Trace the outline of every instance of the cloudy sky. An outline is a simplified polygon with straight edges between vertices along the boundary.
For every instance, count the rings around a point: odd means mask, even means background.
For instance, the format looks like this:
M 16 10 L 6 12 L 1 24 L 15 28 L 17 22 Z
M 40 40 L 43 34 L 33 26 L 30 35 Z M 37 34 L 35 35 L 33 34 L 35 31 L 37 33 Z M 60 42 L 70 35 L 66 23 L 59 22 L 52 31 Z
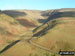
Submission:
M 4 10 L 9 9 L 31 9 L 36 10 L 34 9 L 38 10 L 42 10 L 53 9 L 66 8 L 75 8 L 75 0 L 0 0 L 0 9 Z

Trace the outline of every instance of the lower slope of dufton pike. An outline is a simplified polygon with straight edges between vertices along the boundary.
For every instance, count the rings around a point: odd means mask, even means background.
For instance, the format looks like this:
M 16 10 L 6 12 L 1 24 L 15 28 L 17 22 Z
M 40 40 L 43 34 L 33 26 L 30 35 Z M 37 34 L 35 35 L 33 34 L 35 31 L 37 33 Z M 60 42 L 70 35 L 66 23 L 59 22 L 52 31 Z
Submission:
M 68 9 L 65 9 L 61 10 L 63 9 L 61 9 L 59 10 L 47 19 L 44 23 L 44 24 L 41 25 L 32 31 L 35 33 L 33 35 L 34 39 L 33 37 L 32 42 L 34 42 L 36 44 L 48 49 L 53 51 L 58 52 L 59 50 L 66 51 L 74 51 L 75 49 L 75 44 L 74 46 L 75 42 L 75 10 L 73 9 L 74 10 L 70 9 L 66 10 Z

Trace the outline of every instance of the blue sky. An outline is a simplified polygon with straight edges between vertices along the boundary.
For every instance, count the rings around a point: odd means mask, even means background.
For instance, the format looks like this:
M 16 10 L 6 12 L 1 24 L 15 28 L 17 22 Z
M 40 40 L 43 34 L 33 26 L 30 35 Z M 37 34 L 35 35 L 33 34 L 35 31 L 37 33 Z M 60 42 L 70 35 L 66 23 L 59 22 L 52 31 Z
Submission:
M 4 10 L 9 9 L 26 9 L 39 10 L 44 10 L 53 9 L 66 8 L 75 8 L 75 0 L 0 0 L 0 9 Z

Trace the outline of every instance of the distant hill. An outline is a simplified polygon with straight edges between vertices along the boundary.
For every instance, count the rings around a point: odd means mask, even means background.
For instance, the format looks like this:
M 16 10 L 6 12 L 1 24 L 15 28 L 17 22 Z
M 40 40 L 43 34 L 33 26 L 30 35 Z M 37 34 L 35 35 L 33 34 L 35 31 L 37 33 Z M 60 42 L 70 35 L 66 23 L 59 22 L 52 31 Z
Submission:
M 23 23 L 21 23 L 21 22 L 25 21 L 25 22 L 30 22 L 31 24 L 29 24 L 30 25 L 32 24 L 33 25 L 35 26 L 37 25 L 40 24 L 38 21 L 39 19 L 44 19 L 44 17 L 41 15 L 41 11 L 38 10 L 6 10 L 2 12 L 18 20 L 22 25 Z M 26 23 L 25 23 L 26 24 Z M 28 24 L 27 25 L 28 25 Z M 24 25 L 25 26 L 25 25 Z
M 42 11 L 40 10 L 6 10 L 2 11 L 2 12 L 18 20 L 21 20 L 18 22 L 21 22 L 22 20 L 26 21 L 24 20 L 31 22 L 35 25 L 40 25 L 38 24 L 42 23 L 48 18 L 50 14 L 53 10 Z

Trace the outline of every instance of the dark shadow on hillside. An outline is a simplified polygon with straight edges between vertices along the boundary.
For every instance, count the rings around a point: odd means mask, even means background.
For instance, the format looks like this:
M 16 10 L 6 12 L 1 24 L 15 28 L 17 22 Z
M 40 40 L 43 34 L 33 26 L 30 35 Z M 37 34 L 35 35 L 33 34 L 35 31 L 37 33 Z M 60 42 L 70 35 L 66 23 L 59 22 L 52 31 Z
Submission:
M 33 37 L 37 37 L 45 35 L 48 31 L 49 30 L 53 28 L 56 24 L 55 22 L 57 21 L 54 21 L 53 20 L 52 25 L 47 24 L 48 26 L 44 28 L 40 31 L 33 35 Z
M 27 21 L 29 20 L 24 19 L 16 19 L 20 24 L 26 27 L 36 27 L 36 25 L 32 22 Z
M 44 23 L 47 19 L 38 19 L 39 24 L 40 23 Z
M 74 11 L 62 12 L 58 12 L 58 10 L 53 12 L 56 12 L 53 14 L 52 12 L 52 15 L 45 21 L 42 26 L 40 26 L 35 29 L 32 31 L 34 32 L 39 29 L 37 28 L 41 29 L 39 28 L 45 25 L 44 24 L 46 24 L 51 20 L 62 17 L 75 17 L 75 12 Z M 53 25 L 48 25 L 48 26 L 44 28 L 40 31 L 34 34 L 33 37 L 35 37 L 42 36 L 46 34 L 48 30 L 52 29 L 56 24 L 53 24 L 57 21 L 55 21 L 51 24 Z
M 26 13 L 17 11 L 15 10 L 6 10 L 2 12 L 12 17 L 24 16 L 26 15 Z
M 35 33 L 41 26 L 42 25 L 38 26 L 34 29 L 33 30 L 32 32 Z
M 67 12 L 57 12 L 55 13 L 47 19 L 44 23 L 46 23 L 51 20 L 58 18 L 65 17 L 75 17 L 75 11 L 69 11 Z
M 4 49 L 0 51 L 0 54 L 4 52 L 13 46 L 21 40 L 18 40 L 14 42 L 5 47 Z

